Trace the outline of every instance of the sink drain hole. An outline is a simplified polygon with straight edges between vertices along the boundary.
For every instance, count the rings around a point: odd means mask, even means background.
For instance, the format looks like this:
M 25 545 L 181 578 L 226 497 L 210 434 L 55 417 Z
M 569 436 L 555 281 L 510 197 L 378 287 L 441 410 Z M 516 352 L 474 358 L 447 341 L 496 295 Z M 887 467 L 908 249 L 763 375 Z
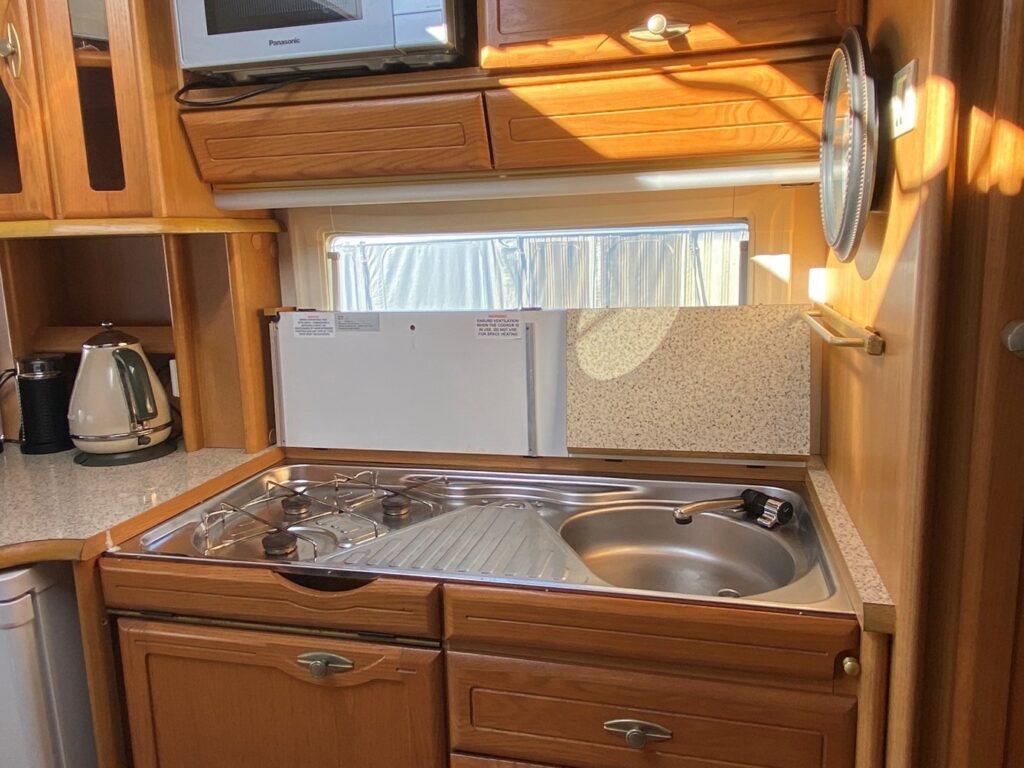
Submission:
M 743 595 L 738 591 L 734 589 L 729 588 L 725 588 L 717 591 L 717 596 L 721 597 L 734 598 L 739 598 Z

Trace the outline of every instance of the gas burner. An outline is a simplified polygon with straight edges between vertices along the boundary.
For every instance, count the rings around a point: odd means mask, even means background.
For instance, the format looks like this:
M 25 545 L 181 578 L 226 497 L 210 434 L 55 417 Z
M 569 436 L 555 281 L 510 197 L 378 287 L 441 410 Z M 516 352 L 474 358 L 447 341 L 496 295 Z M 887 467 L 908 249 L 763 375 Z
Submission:
M 412 505 L 409 498 L 397 494 L 393 494 L 382 499 L 381 506 L 384 514 L 389 517 L 403 517 L 408 515 L 411 510 Z
M 296 552 L 298 538 L 296 535 L 285 530 L 279 530 L 266 534 L 262 539 L 262 547 L 267 557 L 274 558 L 282 558 L 291 556 Z
M 281 504 L 284 516 L 289 519 L 304 518 L 309 515 L 311 507 L 311 500 L 303 496 L 297 494 L 283 498 Z

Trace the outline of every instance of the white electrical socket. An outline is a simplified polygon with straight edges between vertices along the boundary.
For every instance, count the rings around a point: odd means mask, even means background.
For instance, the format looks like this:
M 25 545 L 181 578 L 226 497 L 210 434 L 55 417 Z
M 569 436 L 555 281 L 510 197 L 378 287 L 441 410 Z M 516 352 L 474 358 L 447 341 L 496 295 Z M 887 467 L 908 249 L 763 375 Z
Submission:
M 893 79 L 893 88 L 890 103 L 892 139 L 896 139 L 916 129 L 918 108 L 917 91 L 917 79 L 918 61 L 914 59 L 896 73 Z
M 173 397 L 180 398 L 177 363 L 176 364 L 176 359 L 172 358 L 169 362 L 170 375 L 171 393 Z

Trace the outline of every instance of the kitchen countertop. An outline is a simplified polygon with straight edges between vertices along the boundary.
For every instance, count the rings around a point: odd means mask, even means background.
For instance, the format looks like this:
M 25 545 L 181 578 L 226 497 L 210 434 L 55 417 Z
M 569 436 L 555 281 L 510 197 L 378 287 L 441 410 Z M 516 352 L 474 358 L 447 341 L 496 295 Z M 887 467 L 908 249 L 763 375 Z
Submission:
M 43 559 L 69 559 L 86 541 L 159 505 L 169 501 L 260 456 L 235 449 L 208 449 L 187 453 L 182 449 L 160 459 L 134 465 L 105 468 L 78 466 L 73 461 L 74 451 L 37 456 L 23 455 L 16 445 L 7 445 L 0 457 L 0 567 Z
M 813 457 L 808 466 L 808 490 L 813 495 L 826 519 L 828 529 L 833 537 L 849 576 L 850 586 L 849 592 L 863 627 L 868 630 L 889 634 L 895 633 L 895 605 L 892 597 L 881 578 L 876 566 L 835 486 L 833 479 L 819 457 Z

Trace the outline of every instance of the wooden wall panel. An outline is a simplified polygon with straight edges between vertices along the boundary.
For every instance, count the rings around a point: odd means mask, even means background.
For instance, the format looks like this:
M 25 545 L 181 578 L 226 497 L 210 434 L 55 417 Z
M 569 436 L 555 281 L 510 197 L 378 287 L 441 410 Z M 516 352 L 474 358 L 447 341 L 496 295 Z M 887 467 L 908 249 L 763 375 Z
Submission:
M 227 264 L 225 235 L 202 235 L 188 237 L 188 273 L 191 302 L 195 365 L 194 369 L 198 375 L 198 387 L 202 410 L 203 443 L 205 447 L 241 447 L 244 443 L 243 407 L 239 395 L 241 383 L 238 361 L 238 347 L 234 329 L 233 309 Z
M 268 323 L 262 313 L 263 308 L 280 306 L 281 294 L 276 240 L 270 234 L 253 235 L 226 235 L 228 268 L 239 369 L 242 373 L 240 397 L 243 415 L 245 450 L 251 453 L 261 450 L 271 444 L 271 431 L 274 425 L 270 351 Z
M 866 235 L 852 262 L 842 265 L 832 257 L 828 266 L 828 301 L 859 324 L 876 326 L 887 340 L 887 355 L 876 358 L 843 348 L 827 350 L 825 366 L 823 454 L 836 485 L 897 604 L 897 633 L 894 650 L 888 765 L 908 768 L 919 765 L 914 758 L 920 659 L 917 647 L 922 606 L 923 534 L 926 525 L 925 472 L 935 332 L 937 269 L 943 231 L 954 96 L 949 81 L 949 0 L 868 0 L 867 28 L 873 58 L 882 83 L 911 59 L 918 59 L 920 104 L 917 129 L 892 143 L 890 163 L 880 180 L 886 213 L 869 216 Z

